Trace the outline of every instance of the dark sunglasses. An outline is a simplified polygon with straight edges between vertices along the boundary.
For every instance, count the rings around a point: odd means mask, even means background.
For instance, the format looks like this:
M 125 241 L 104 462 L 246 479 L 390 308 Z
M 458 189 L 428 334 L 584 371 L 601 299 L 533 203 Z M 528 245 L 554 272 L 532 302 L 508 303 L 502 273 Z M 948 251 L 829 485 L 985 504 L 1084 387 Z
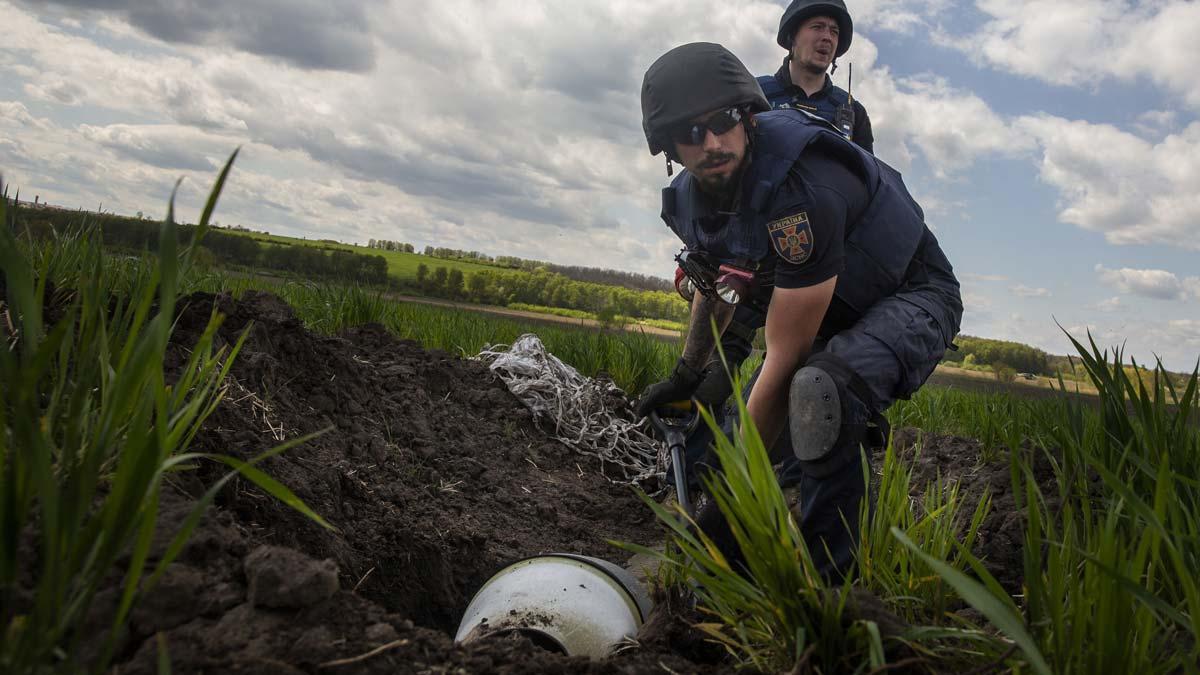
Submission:
M 715 135 L 721 135 L 729 131 L 743 120 L 743 111 L 736 107 L 712 114 L 706 121 L 685 125 L 681 125 L 673 128 L 668 131 L 669 138 L 676 144 L 698 145 L 703 143 L 708 131 L 712 131 Z

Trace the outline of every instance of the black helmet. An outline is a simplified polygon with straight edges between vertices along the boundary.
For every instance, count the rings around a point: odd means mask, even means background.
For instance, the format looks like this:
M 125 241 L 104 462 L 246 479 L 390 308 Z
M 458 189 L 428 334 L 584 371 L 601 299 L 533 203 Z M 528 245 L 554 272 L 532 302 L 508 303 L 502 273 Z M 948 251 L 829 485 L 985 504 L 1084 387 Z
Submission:
M 792 0 L 780 19 L 777 41 L 780 46 L 790 51 L 795 33 L 801 23 L 807 19 L 816 16 L 830 16 L 836 20 L 839 25 L 840 33 L 834 58 L 841 56 L 849 49 L 853 35 L 853 23 L 843 0 Z
M 770 106 L 756 79 L 736 56 L 719 44 L 698 42 L 675 47 L 657 59 L 645 73 L 641 93 L 643 127 L 651 154 L 655 155 L 664 149 L 671 150 L 670 144 L 662 142 L 662 135 L 671 127 L 713 110 L 744 104 L 752 112 L 770 111 Z

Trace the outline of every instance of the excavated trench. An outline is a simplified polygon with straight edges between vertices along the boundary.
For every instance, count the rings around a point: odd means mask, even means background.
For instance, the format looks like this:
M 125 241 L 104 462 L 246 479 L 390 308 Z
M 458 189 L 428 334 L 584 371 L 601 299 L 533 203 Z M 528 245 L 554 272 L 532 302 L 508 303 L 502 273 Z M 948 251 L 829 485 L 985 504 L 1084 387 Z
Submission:
M 623 563 L 630 557 L 608 540 L 655 544 L 663 531 L 630 487 L 611 484 L 590 461 L 540 431 L 526 409 L 484 365 L 391 337 L 381 326 L 364 326 L 331 338 L 309 333 L 277 296 L 251 292 L 241 299 L 197 293 L 183 301 L 167 361 L 168 374 L 178 370 L 215 309 L 226 315 L 217 341 L 232 345 L 249 326 L 250 333 L 229 377 L 229 391 L 189 448 L 247 459 L 287 439 L 326 429 L 323 434 L 260 465 L 337 529 L 325 529 L 242 479 L 225 486 L 180 557 L 134 611 L 114 669 L 122 674 L 157 673 L 158 633 L 165 637 L 174 673 L 413 673 L 436 672 L 557 673 L 735 672 L 723 653 L 690 627 L 682 603 L 662 603 L 634 646 L 600 662 L 556 654 L 520 635 L 457 646 L 451 639 L 473 593 L 500 568 L 517 559 L 548 552 L 570 552 Z M 976 492 L 991 483 L 999 505 L 981 533 L 979 552 L 1017 584 L 1019 521 L 1004 510 L 1007 466 L 969 480 Z M 160 556 L 198 498 L 225 470 L 212 462 L 173 476 L 164 496 L 153 556 Z M 974 466 L 979 446 L 970 440 L 929 436 L 918 462 L 918 477 L 954 477 Z M 115 585 L 100 592 L 85 626 L 86 634 L 100 635 L 119 595 Z M 913 431 L 898 434 L 900 444 L 912 444 Z
M 167 361 L 168 372 L 179 369 L 214 308 L 226 315 L 218 340 L 231 345 L 249 325 L 250 334 L 232 370 L 226 397 L 194 440 L 191 450 L 249 458 L 283 440 L 328 428 L 322 436 L 265 461 L 262 467 L 337 529 L 328 531 L 241 479 L 225 487 L 186 550 L 137 611 L 117 666 L 122 673 L 154 672 L 157 632 L 164 634 L 175 672 L 355 672 L 646 672 L 660 662 L 682 673 L 730 669 L 712 664 L 711 649 L 688 654 L 687 641 L 654 640 L 605 662 L 556 655 L 519 636 L 459 646 L 451 638 L 473 593 L 502 566 L 520 558 L 547 552 L 571 552 L 623 563 L 629 556 L 607 540 L 652 544 L 662 538 L 658 524 L 630 487 L 611 484 L 594 465 L 539 430 L 526 409 L 484 365 L 393 338 L 380 326 L 364 326 L 330 338 L 309 333 L 279 297 L 250 292 L 240 300 L 198 293 L 184 301 Z M 164 551 L 168 534 L 224 469 L 212 463 L 180 476 L 164 499 L 162 535 L 155 552 Z M 97 620 L 115 597 L 107 591 L 94 608 Z M 342 663 L 382 647 L 369 658 Z

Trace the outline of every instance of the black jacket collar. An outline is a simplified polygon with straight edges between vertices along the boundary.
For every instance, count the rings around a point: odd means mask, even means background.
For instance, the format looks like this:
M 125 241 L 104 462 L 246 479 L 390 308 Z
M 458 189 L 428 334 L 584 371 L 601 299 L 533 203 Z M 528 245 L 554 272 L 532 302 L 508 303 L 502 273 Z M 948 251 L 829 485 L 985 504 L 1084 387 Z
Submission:
M 800 87 L 791 81 L 789 65 L 790 57 L 785 57 L 781 66 L 774 75 L 775 79 L 780 83 L 789 94 L 799 94 L 809 99 L 815 99 L 825 97 L 831 92 L 834 87 L 832 80 L 828 73 L 825 74 L 825 81 L 822 88 L 810 96 Z

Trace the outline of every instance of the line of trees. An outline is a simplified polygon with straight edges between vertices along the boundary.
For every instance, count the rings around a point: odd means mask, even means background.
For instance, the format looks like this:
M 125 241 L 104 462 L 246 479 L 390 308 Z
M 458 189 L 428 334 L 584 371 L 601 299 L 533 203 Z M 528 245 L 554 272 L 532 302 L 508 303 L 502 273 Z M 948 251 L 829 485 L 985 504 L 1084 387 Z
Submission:
M 368 248 L 409 253 L 415 253 L 415 248 L 413 244 L 389 240 L 384 240 L 370 239 L 368 243 Z
M 423 251 L 424 255 L 435 258 L 471 262 L 530 272 L 539 269 L 544 269 L 577 281 L 624 287 L 631 290 L 660 291 L 669 292 L 673 290 L 671 282 L 662 278 L 630 272 L 601 268 L 559 265 L 543 261 L 528 259 L 512 256 L 492 256 L 476 251 L 467 251 L 442 247 L 426 246 Z
M 213 263 L 292 272 L 311 278 L 334 278 L 374 284 L 388 284 L 387 263 L 383 256 L 360 254 L 343 250 L 327 251 L 309 246 L 261 242 L 248 236 L 210 228 L 203 239 L 201 259 Z M 87 227 L 97 227 L 106 246 L 135 251 L 157 250 L 160 222 L 107 214 L 91 214 L 67 211 L 21 211 L 16 214 L 34 236 L 53 236 L 54 232 L 69 233 Z M 195 234 L 195 225 L 179 225 L 181 240 L 188 241 Z
M 686 321 L 689 311 L 687 304 L 675 292 L 633 290 L 617 286 L 577 281 L 542 267 L 530 272 L 500 269 L 475 271 L 465 274 L 459 269 L 440 266 L 432 268 L 422 263 L 417 267 L 416 290 L 428 295 L 483 304 L 502 305 L 520 303 L 586 311 L 602 315 L 617 315 Z
M 1015 372 L 1024 372 L 1051 375 L 1049 368 L 1048 354 L 1041 349 L 1015 342 L 965 336 L 960 336 L 955 339 L 955 344 L 960 348 L 956 351 L 948 350 L 943 361 L 951 363 L 960 363 L 968 361 L 981 365 L 990 365 L 999 374 L 1005 366 Z

